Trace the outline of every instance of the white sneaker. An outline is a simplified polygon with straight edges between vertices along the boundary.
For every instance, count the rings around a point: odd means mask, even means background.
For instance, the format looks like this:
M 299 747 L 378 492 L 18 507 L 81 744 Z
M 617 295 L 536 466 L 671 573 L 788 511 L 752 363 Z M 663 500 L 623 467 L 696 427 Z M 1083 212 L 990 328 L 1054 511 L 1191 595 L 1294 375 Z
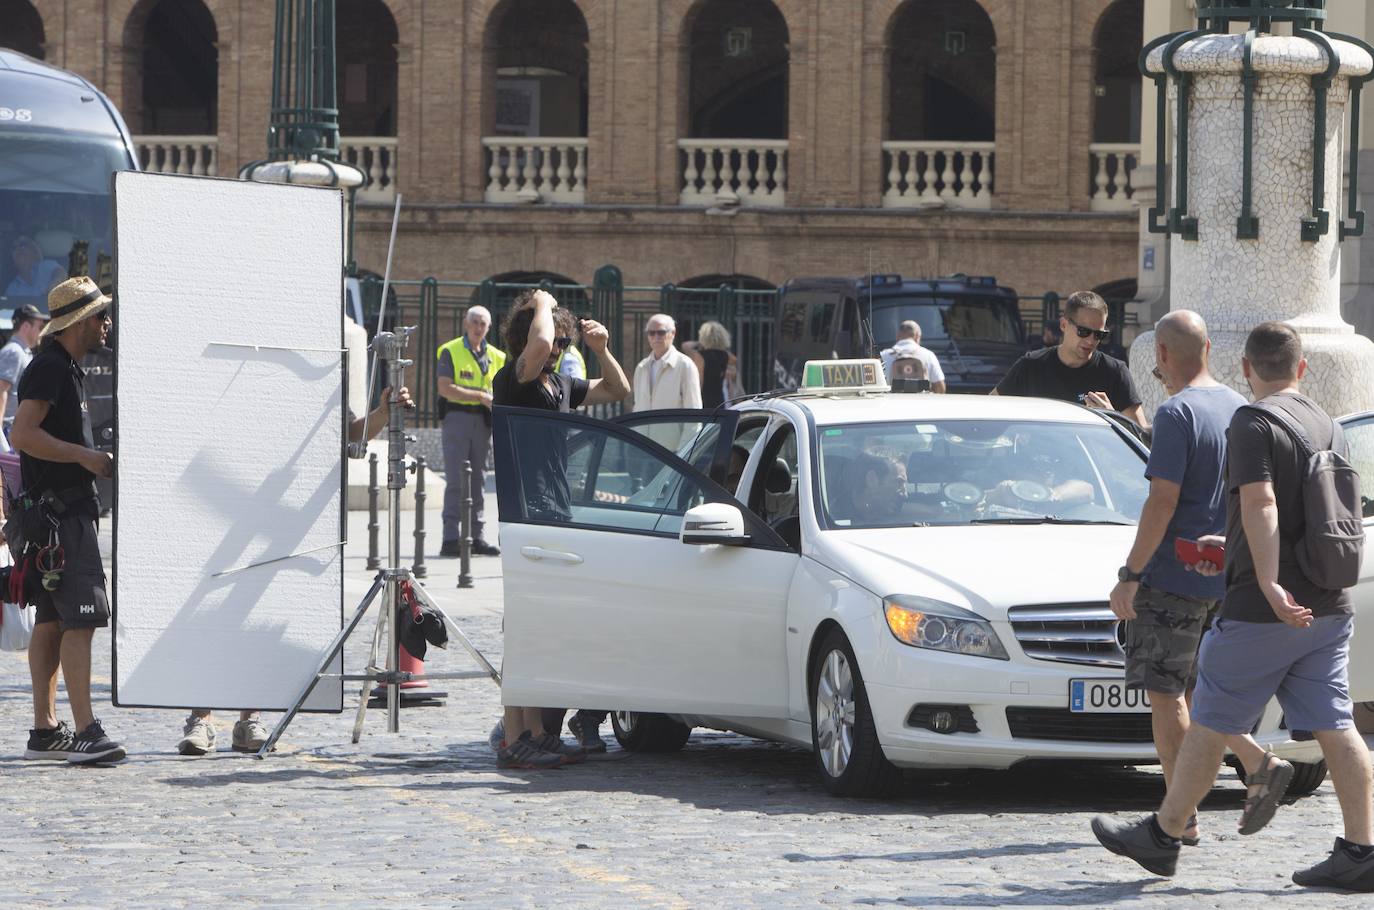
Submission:
M 193 714 L 185 722 L 183 738 L 178 742 L 177 747 L 178 752 L 183 755 L 200 756 L 215 750 L 216 736 L 216 729 L 208 717 L 200 717 Z
M 270 736 L 270 732 L 266 727 L 256 716 L 245 720 L 240 720 L 235 723 L 232 733 L 232 750 L 240 752 L 258 752 Z

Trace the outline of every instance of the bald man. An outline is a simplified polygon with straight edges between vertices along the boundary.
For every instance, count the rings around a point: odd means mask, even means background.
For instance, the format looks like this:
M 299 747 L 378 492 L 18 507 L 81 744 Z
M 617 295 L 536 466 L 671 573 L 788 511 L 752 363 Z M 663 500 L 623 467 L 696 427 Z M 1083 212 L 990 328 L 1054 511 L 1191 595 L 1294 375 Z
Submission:
M 1226 432 L 1235 411 L 1247 401 L 1236 391 L 1213 380 L 1208 368 L 1209 341 L 1204 321 L 1196 312 L 1175 309 L 1157 322 L 1155 339 L 1156 375 L 1172 395 L 1160 406 L 1154 419 L 1152 448 L 1145 472 L 1151 484 L 1132 546 L 1109 598 L 1113 614 L 1129 621 L 1126 649 L 1126 685 L 1147 690 L 1151 704 L 1153 733 L 1167 788 L 1190 717 L 1186 696 L 1196 680 L 1199 642 L 1225 592 L 1224 576 L 1207 577 L 1188 571 L 1175 555 L 1175 539 L 1225 533 Z M 1252 775 L 1265 761 L 1275 762 L 1247 735 L 1228 742 Z M 1195 814 L 1185 837 L 1198 837 Z
M 442 522 L 441 558 L 460 556 L 463 465 L 471 464 L 470 495 L 472 499 L 472 554 L 498 556 L 499 548 L 485 537 L 484 506 L 485 468 L 490 445 L 494 377 L 505 364 L 506 356 L 486 339 L 493 321 L 486 307 L 475 305 L 467 310 L 463 322 L 464 333 L 439 348 L 436 381 L 443 419 L 441 428 L 446 482 Z

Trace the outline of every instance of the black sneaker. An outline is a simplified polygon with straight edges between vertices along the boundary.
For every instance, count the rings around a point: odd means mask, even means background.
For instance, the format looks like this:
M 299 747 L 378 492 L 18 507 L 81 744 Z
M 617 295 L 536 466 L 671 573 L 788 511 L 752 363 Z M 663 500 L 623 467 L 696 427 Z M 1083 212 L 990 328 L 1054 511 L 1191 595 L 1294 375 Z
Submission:
M 82 764 L 119 762 L 126 757 L 125 749 L 107 736 L 98 719 L 94 721 L 74 737 L 67 759 L 70 763 Z
M 556 768 L 564 764 L 563 758 L 559 755 L 542 751 L 536 745 L 527 730 L 514 742 L 499 749 L 497 755 L 497 767 L 504 769 L 517 769 L 540 770 Z
M 460 541 L 456 540 L 444 540 L 439 551 L 438 556 L 442 558 L 455 558 L 461 556 Z
M 1341 837 L 1337 837 L 1332 852 L 1326 859 L 1312 867 L 1293 873 L 1292 879 L 1296 884 L 1308 887 L 1323 887 L 1356 892 L 1374 892 L 1374 854 L 1362 859 L 1355 859 L 1347 849 L 1353 845 Z
M 1167 877 L 1174 876 L 1180 848 L 1180 840 L 1166 836 L 1162 842 L 1152 829 L 1155 816 L 1147 816 L 1137 822 L 1122 822 L 1106 816 L 1098 816 L 1092 820 L 1091 827 L 1099 842 L 1112 853 L 1130 858 L 1152 873 Z
M 568 729 L 578 741 L 582 748 L 589 753 L 603 753 L 607 751 L 607 747 L 599 732 L 599 725 L 603 716 L 599 712 L 577 711 L 567 722 Z
M 471 552 L 474 555 L 487 556 L 499 556 L 501 552 L 498 547 L 482 539 L 476 539 L 471 546 Z
M 74 735 L 69 725 L 63 720 L 56 728 L 40 730 L 31 728 L 24 759 L 31 760 L 65 761 L 71 752 Z
M 545 752 L 560 756 L 566 765 L 584 761 L 588 752 L 580 746 L 566 743 L 557 735 L 546 733 L 534 739 L 536 747 Z

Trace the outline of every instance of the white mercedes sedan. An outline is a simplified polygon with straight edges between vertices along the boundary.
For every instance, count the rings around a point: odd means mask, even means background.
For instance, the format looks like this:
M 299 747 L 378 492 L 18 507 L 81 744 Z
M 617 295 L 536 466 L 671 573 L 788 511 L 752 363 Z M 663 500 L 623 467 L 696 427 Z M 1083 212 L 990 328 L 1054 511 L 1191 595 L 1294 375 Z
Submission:
M 1106 603 L 1147 493 L 1144 447 L 1111 416 L 1055 400 L 889 393 L 876 361 L 809 363 L 801 390 L 757 397 L 716 412 L 647 412 L 606 423 L 575 414 L 497 408 L 494 429 L 505 596 L 504 701 L 510 704 L 608 709 L 623 747 L 651 752 L 681 748 L 695 727 L 723 729 L 809 747 L 826 788 L 841 795 L 887 792 L 905 768 L 1005 768 L 1026 760 L 1155 762 L 1148 703 L 1123 683 L 1123 630 Z M 1302 765 L 1293 791 L 1314 790 L 1326 773 L 1315 743 L 1291 740 L 1276 702 L 1254 731 L 1259 743 Z M 1374 700 L 1374 659 L 1351 659 L 1352 695 Z M 1352 443 L 1374 449 L 1374 421 L 1347 428 Z

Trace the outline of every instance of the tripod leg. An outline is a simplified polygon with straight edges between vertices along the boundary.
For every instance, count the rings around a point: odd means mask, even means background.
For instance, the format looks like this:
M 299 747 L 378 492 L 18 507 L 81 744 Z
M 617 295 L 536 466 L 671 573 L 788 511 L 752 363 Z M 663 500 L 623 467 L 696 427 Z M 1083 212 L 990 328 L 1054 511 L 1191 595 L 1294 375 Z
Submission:
M 446 625 L 472 657 L 490 676 L 499 687 L 501 683 L 500 673 L 471 642 L 465 634 L 419 583 L 412 581 L 412 587 L 418 598 L 441 615 Z
M 361 686 L 359 703 L 352 732 L 352 743 L 356 744 L 360 741 L 365 715 L 371 695 L 371 679 L 363 679 Z M 378 670 L 378 660 L 385 627 L 387 620 L 386 611 L 381 611 L 378 616 L 371 648 L 370 655 L 366 668 L 369 673 Z
M 379 573 L 347 625 L 337 634 L 319 665 L 289 710 L 281 717 L 273 731 L 256 755 L 257 759 L 262 759 L 271 752 L 282 734 L 298 712 L 336 656 L 340 653 L 345 641 L 357 626 L 371 605 L 385 585 L 385 578 Z

